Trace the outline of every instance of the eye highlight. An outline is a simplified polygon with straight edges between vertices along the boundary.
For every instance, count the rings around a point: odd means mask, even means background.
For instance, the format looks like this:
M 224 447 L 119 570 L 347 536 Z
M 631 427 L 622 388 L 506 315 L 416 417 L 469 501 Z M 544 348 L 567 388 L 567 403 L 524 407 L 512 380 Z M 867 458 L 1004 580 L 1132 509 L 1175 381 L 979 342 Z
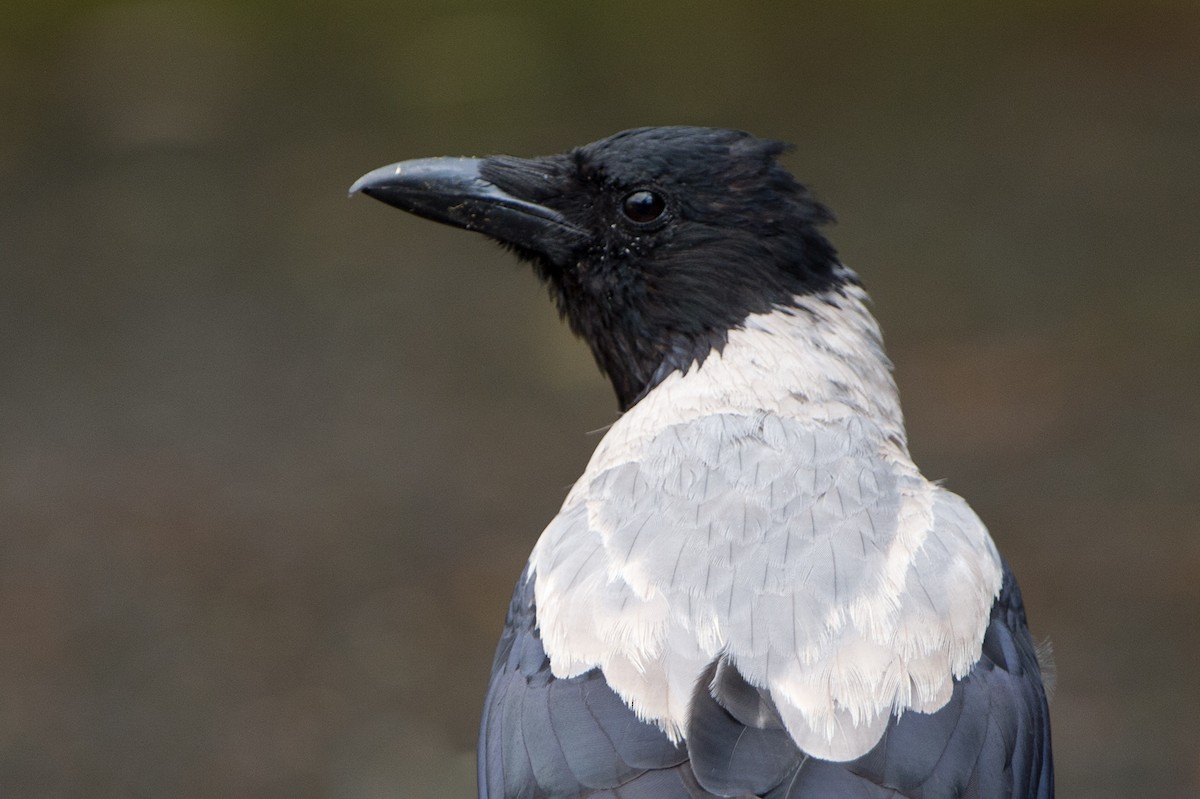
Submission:
M 664 198 L 658 193 L 645 189 L 641 189 L 632 192 L 625 197 L 622 203 L 622 211 L 629 220 L 639 224 L 644 224 L 652 222 L 660 218 L 666 210 L 666 204 Z

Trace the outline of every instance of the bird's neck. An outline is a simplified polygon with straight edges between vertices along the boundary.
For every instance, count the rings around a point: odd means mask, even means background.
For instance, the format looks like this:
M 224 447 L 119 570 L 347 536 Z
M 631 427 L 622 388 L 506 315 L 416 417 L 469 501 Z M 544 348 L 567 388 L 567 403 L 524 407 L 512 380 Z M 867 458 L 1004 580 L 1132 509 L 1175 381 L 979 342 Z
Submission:
M 649 439 L 668 426 L 719 413 L 747 414 L 768 413 L 820 423 L 856 416 L 872 423 L 906 455 L 906 439 L 897 391 L 877 323 L 866 308 L 866 295 L 858 286 L 848 285 L 824 294 L 797 297 L 793 306 L 749 316 L 739 328 L 730 332 L 722 350 L 712 352 L 700 365 L 668 375 L 632 407 L 609 433 L 628 440 Z

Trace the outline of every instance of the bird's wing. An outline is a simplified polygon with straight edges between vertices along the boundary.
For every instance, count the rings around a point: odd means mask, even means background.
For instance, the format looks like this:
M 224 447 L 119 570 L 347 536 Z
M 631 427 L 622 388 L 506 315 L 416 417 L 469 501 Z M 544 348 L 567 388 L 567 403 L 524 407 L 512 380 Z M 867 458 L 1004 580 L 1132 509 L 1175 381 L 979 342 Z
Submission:
M 899 445 L 862 417 L 804 421 L 768 414 L 722 413 L 664 427 L 650 439 L 585 474 L 539 542 L 531 561 L 536 583 L 537 619 L 554 675 L 568 678 L 598 667 L 624 702 L 677 737 L 684 733 L 695 680 L 720 655 L 754 687 L 768 690 L 783 726 L 804 752 L 830 760 L 853 760 L 874 747 L 893 715 L 908 709 L 933 712 L 950 700 L 954 679 L 966 675 L 978 659 L 991 608 L 1000 588 L 1000 560 L 983 526 L 961 499 L 922 479 Z
M 685 746 L 672 741 L 658 726 L 641 720 L 609 687 L 598 669 L 569 679 L 554 678 L 536 628 L 532 580 L 523 575 L 516 588 L 495 659 L 481 726 L 478 767 L 480 799 L 533 799 L 537 797 L 586 797 L 621 799 L 717 799 L 699 786 L 689 766 Z
M 770 693 L 751 687 L 724 659 L 716 661 L 696 688 L 686 743 L 692 767 L 703 787 L 725 794 L 750 790 L 769 799 L 805 799 L 809 797 L 856 797 L 866 799 L 976 797 L 980 799 L 1053 799 L 1053 773 L 1048 709 L 1035 650 L 1027 629 L 1018 587 L 1005 566 L 1003 589 L 991 612 L 980 659 L 967 677 L 955 681 L 949 702 L 935 713 L 908 712 L 890 719 L 880 741 L 869 753 L 851 762 L 832 762 L 809 757 L 793 745 L 772 709 Z

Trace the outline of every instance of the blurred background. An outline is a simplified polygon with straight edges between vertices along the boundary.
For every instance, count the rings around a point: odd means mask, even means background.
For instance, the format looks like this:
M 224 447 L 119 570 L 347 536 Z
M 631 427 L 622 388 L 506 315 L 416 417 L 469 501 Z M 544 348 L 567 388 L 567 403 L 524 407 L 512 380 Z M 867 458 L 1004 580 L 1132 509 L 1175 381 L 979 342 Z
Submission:
M 616 409 L 586 350 L 567 335 L 533 277 L 489 242 L 344 193 L 356 176 L 392 160 L 433 155 L 554 153 L 630 126 L 678 123 L 733 126 L 798 144 L 785 161 L 840 214 L 831 236 L 871 289 L 896 364 L 917 462 L 975 505 L 1021 578 L 1035 636 L 1053 639 L 1060 678 L 1052 709 L 1061 796 L 1193 797 L 1200 793 L 1200 322 L 1200 7 L 1194 2 L 641 3 L 429 2 L 110 2 L 10 0 L 0 18 L 0 795 L 15 797 L 473 797 L 474 737 L 489 665 L 512 583 Z

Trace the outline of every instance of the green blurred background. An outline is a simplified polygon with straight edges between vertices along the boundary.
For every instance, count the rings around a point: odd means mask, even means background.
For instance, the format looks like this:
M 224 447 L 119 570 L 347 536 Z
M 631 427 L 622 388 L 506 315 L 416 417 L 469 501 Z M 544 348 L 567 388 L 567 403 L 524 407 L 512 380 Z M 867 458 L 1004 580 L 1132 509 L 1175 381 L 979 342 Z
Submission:
M 1061 796 L 1190 798 L 1200 793 L 1200 322 L 1200 4 L 1193 2 L 494 3 L 472 2 L 9 2 L 0 15 L 0 789 L 4 797 L 466 797 L 474 794 L 473 740 L 490 659 L 513 580 L 616 408 L 585 350 L 565 333 L 533 277 L 491 243 L 344 194 L 357 175 L 389 161 L 436 154 L 553 153 L 630 126 L 675 123 L 733 126 L 797 143 L 786 162 L 840 214 L 833 239 L 873 292 L 902 388 L 917 462 L 973 502 L 1022 580 L 1035 634 L 1054 641 L 1060 682 L 1052 707 Z

